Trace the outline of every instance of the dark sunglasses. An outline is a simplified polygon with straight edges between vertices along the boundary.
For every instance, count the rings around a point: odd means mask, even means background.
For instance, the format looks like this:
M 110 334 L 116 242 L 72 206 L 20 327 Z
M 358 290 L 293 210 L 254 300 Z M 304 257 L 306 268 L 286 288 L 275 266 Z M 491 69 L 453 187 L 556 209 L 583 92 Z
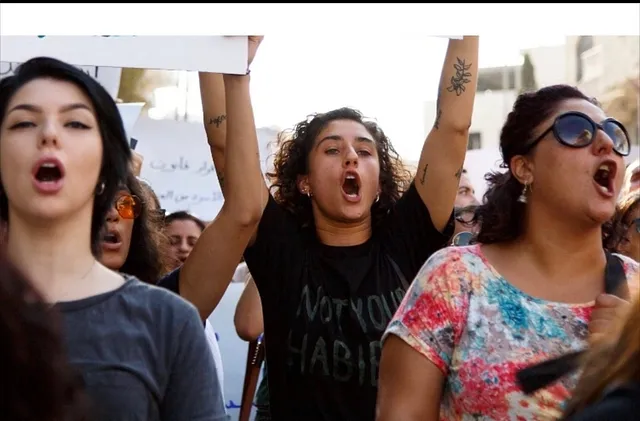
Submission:
M 138 217 L 141 213 L 142 209 L 142 204 L 140 200 L 137 196 L 129 194 L 121 194 L 116 200 L 114 206 L 121 218 L 126 219 L 134 219 Z
M 451 245 L 456 246 L 465 246 L 469 245 L 472 239 L 474 234 L 470 232 L 465 231 L 459 233 L 454 236 L 452 240 Z
M 166 210 L 161 208 L 158 209 L 150 210 L 150 214 L 156 218 L 160 220 L 164 220 L 166 216 Z
M 631 147 L 630 140 L 626 128 L 618 121 L 612 118 L 607 118 L 601 124 L 597 123 L 584 113 L 574 111 L 565 113 L 557 117 L 551 127 L 546 130 L 528 146 L 527 152 L 537 145 L 548 133 L 553 132 L 557 141 L 566 146 L 574 148 L 582 148 L 590 145 L 596 137 L 598 130 L 602 130 L 613 141 L 613 148 L 616 153 L 622 156 L 629 155 Z

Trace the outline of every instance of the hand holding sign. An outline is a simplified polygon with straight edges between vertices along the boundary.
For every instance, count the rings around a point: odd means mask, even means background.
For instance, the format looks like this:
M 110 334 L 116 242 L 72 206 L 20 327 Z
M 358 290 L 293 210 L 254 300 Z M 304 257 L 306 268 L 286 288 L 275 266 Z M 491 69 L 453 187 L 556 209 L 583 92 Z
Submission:
M 248 39 L 248 66 L 250 66 L 254 58 L 258 48 L 262 41 L 264 37 L 265 36 L 249 36 Z
M 144 159 L 143 156 L 136 152 L 132 150 L 132 159 L 131 163 L 133 175 L 137 177 L 139 177 L 140 176 L 143 163 Z

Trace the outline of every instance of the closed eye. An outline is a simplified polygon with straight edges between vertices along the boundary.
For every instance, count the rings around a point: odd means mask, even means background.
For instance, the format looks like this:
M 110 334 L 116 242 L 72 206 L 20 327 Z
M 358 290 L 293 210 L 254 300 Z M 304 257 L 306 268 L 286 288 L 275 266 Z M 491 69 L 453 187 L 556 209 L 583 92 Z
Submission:
M 10 127 L 10 130 L 15 130 L 30 127 L 35 127 L 35 124 L 32 122 L 28 121 L 24 121 L 15 124 Z
M 87 129 L 91 128 L 83 123 L 77 121 L 73 121 L 66 124 L 65 123 L 65 127 L 68 127 L 76 129 Z

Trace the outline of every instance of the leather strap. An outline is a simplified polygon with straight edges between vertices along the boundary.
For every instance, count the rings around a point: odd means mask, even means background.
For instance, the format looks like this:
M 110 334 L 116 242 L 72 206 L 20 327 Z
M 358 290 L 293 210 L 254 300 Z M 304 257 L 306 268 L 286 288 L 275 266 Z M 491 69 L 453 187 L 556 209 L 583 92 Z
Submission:
M 239 417 L 237 421 L 249 421 L 255 395 L 261 367 L 265 356 L 263 335 L 261 335 L 257 340 L 249 343 L 242 397 Z

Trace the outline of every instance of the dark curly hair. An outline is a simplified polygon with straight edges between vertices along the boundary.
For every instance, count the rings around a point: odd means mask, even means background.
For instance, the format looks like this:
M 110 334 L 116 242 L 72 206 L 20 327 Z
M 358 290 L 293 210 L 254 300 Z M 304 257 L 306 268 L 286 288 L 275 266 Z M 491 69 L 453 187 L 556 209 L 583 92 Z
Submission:
M 61 334 L 59 314 L 45 304 L 40 296 L 22 274 L 8 261 L 4 252 L 0 250 L 0 337 L 2 341 L 0 348 L 0 410 L 3 420 L 40 421 L 73 421 L 88 420 L 88 398 L 83 392 L 81 378 L 68 363 Z
M 365 119 L 360 112 L 351 108 L 344 107 L 324 113 L 312 115 L 295 126 L 293 130 L 280 133 L 278 137 L 278 150 L 274 159 L 274 171 L 266 173 L 272 183 L 271 188 L 274 192 L 274 199 L 295 215 L 303 225 L 313 225 L 313 219 L 310 199 L 299 191 L 297 184 L 298 176 L 308 174 L 308 160 L 309 154 L 319 133 L 331 122 L 335 120 L 349 120 L 357 122 L 364 126 L 375 140 L 380 164 L 380 173 L 379 180 L 381 191 L 379 199 L 371 208 L 372 218 L 375 223 L 388 213 L 393 206 L 409 186 L 411 179 L 411 174 L 404 166 L 388 138 L 376 122 Z
M 0 80 L 0 118 L 4 121 L 9 103 L 15 94 L 24 86 L 33 80 L 42 79 L 50 79 L 72 83 L 80 89 L 90 100 L 95 112 L 103 147 L 102 161 L 99 178 L 95 190 L 102 193 L 95 195 L 91 227 L 91 249 L 94 256 L 98 257 L 102 250 L 101 243 L 105 218 L 109 210 L 113 205 L 113 201 L 119 187 L 125 180 L 128 173 L 131 159 L 131 152 L 128 139 L 126 135 L 121 116 L 114 100 L 101 84 L 76 67 L 56 59 L 45 57 L 37 57 L 29 60 L 17 67 L 14 75 Z M 0 218 L 8 222 L 8 200 L 0 179 Z
M 588 97 L 576 88 L 566 85 L 552 85 L 535 91 L 521 94 L 517 97 L 512 110 L 508 115 L 500 135 L 500 147 L 502 158 L 501 168 L 507 168 L 507 172 L 491 172 L 485 175 L 485 179 L 488 183 L 488 188 L 483 197 L 483 204 L 476 209 L 474 220 L 480 223 L 480 229 L 476 237 L 476 241 L 483 244 L 506 242 L 518 238 L 523 232 L 525 206 L 517 200 L 525 187 L 512 174 L 509 167 L 511 159 L 518 155 L 528 155 L 531 151 L 529 145 L 533 140 L 534 130 L 543 122 L 550 117 L 560 103 L 570 99 L 582 99 L 601 106 L 596 100 Z
M 631 222 L 630 220 L 630 216 L 640 205 L 640 190 L 636 190 L 628 193 L 619 199 L 615 214 L 611 222 L 611 230 L 603 235 L 603 244 L 605 248 L 611 252 L 617 252 L 620 245 L 623 241 L 627 239 L 627 231 Z
M 142 205 L 140 214 L 134 221 L 129 252 L 120 272 L 135 276 L 142 281 L 155 285 L 160 278 L 168 272 L 167 252 L 168 240 L 163 232 L 163 217 L 157 213 L 152 212 L 149 205 L 154 199 L 148 191 L 151 187 L 146 186 L 134 176 L 130 174 L 127 180 L 126 186 L 131 193 L 141 199 Z

